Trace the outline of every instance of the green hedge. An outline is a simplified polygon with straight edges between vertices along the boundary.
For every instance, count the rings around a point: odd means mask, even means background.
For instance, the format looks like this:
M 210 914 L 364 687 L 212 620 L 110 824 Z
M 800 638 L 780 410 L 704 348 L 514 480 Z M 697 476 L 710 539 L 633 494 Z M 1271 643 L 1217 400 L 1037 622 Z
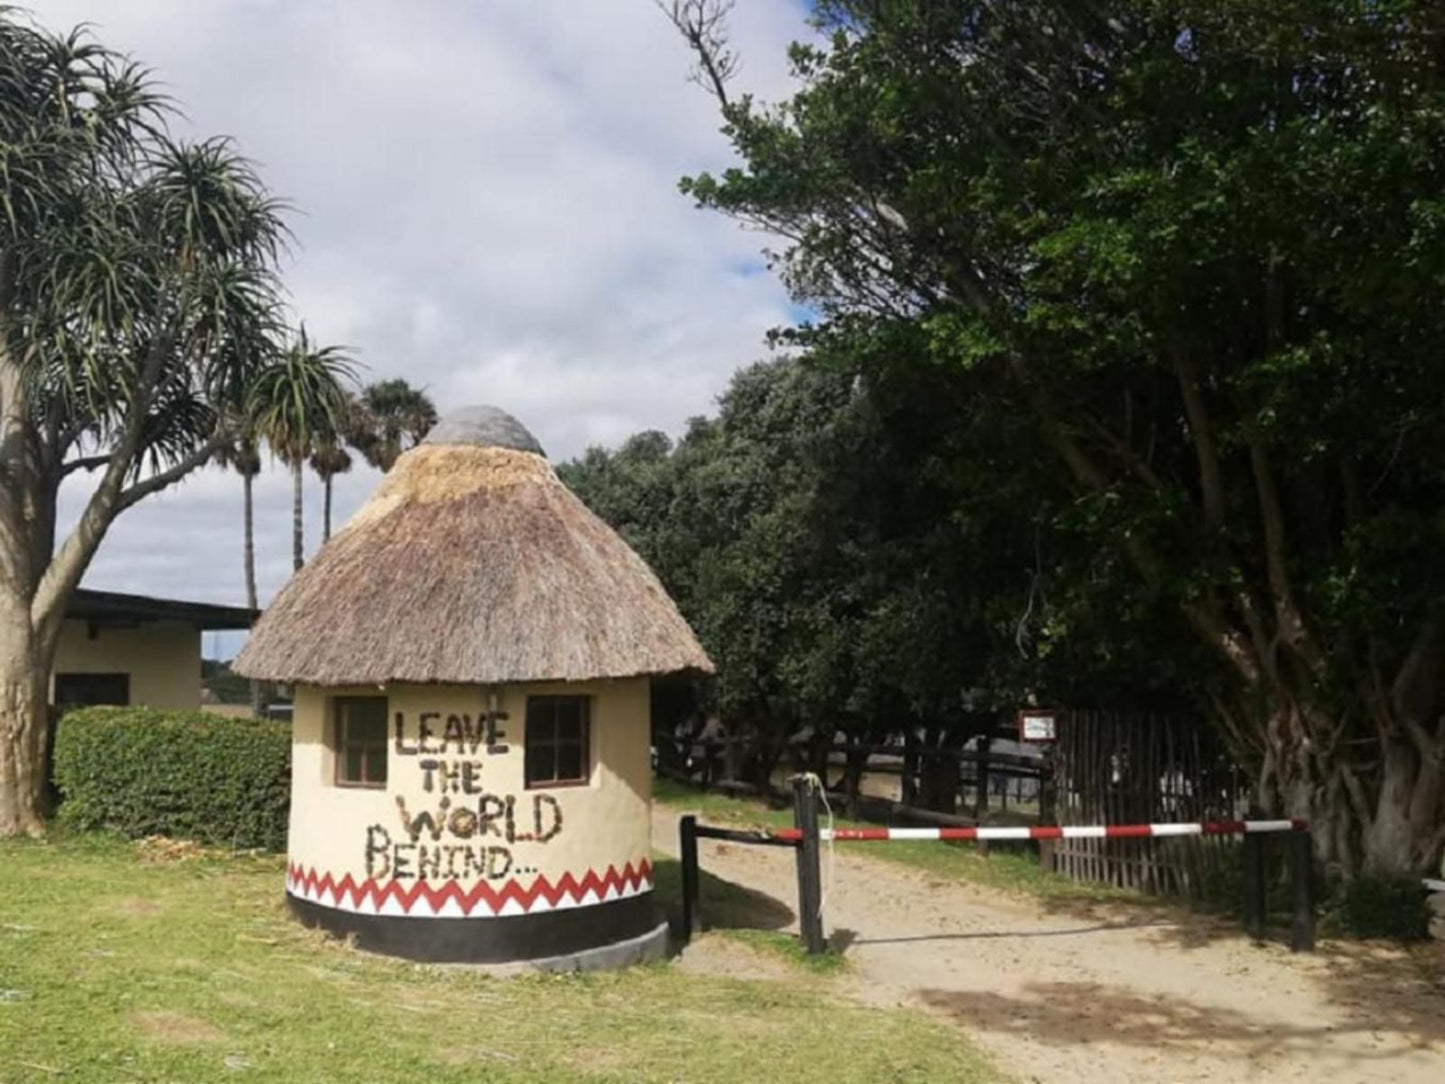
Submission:
M 61 720 L 56 741 L 54 773 L 62 798 L 61 821 L 84 829 L 114 829 L 134 838 L 161 835 L 228 847 L 285 850 L 290 780 L 290 725 L 273 721 L 231 718 L 202 712 L 167 711 L 138 707 L 97 707 L 70 712 Z

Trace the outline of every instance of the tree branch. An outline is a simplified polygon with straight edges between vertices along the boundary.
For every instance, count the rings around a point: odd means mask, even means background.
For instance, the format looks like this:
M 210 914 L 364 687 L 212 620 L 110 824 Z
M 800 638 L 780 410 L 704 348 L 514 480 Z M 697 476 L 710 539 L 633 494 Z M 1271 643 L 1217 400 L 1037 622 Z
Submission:
M 656 5 L 669 19 L 698 58 L 698 65 L 689 78 L 711 92 L 725 112 L 731 105 L 725 84 L 737 73 L 739 63 L 736 53 L 728 48 L 726 20 L 733 7 L 733 0 L 655 0 Z
M 1206 525 L 1212 531 L 1217 531 L 1223 524 L 1225 516 L 1225 502 L 1218 453 L 1208 412 L 1192 361 L 1182 346 L 1176 346 L 1171 351 L 1182 398 L 1189 424 L 1190 434 L 1195 450 Z
M 118 497 L 115 510 L 117 514 L 129 508 L 142 499 L 167 487 L 180 480 L 188 474 L 211 461 L 215 454 L 225 443 L 221 437 L 213 437 L 186 457 L 170 467 L 135 483 L 121 492 Z
M 1116 455 L 1152 490 L 1160 491 L 1164 488 L 1161 480 L 1146 461 L 1121 438 L 1116 435 L 1091 415 L 1087 420 L 1090 429 L 1101 438 Z
M 1324 671 L 1324 661 L 1320 651 L 1306 627 L 1294 599 L 1288 568 L 1283 509 L 1270 462 L 1263 441 L 1256 435 L 1248 441 L 1264 535 L 1266 568 L 1281 638 L 1295 650 L 1318 678 Z
M 112 457 L 110 453 L 83 457 L 65 462 L 61 466 L 59 472 L 62 478 L 74 473 L 81 470 L 91 471 L 108 465 Z
M 1030 388 L 1023 360 L 1015 355 L 1011 358 L 1014 369 L 1040 418 L 1045 437 L 1064 461 L 1081 485 L 1093 492 L 1103 491 L 1108 485 L 1108 478 L 1083 450 L 1068 432 L 1045 394 Z M 1186 601 L 1181 607 L 1191 626 L 1206 646 L 1221 653 L 1249 684 L 1257 682 L 1260 675 L 1259 664 L 1238 632 L 1229 629 L 1220 618 L 1206 607 Z M 1163 562 L 1139 534 L 1130 531 L 1122 540 L 1125 551 L 1148 585 L 1157 589 L 1164 580 Z
M 125 477 L 135 462 L 155 388 L 172 345 L 172 337 L 162 332 L 150 343 L 145 362 L 134 389 L 125 429 L 76 525 L 51 558 L 37 586 L 31 604 L 31 621 L 44 643 L 57 635 L 64 616 L 64 603 L 77 585 L 105 533 L 118 511 L 117 505 Z
M 1427 761 L 1439 755 L 1439 750 L 1433 738 L 1425 729 L 1423 721 L 1438 713 L 1441 688 L 1441 664 L 1445 649 L 1445 608 L 1438 604 L 1433 606 L 1419 630 L 1391 688 L 1391 698 L 1395 719 L 1415 745 L 1421 757 Z

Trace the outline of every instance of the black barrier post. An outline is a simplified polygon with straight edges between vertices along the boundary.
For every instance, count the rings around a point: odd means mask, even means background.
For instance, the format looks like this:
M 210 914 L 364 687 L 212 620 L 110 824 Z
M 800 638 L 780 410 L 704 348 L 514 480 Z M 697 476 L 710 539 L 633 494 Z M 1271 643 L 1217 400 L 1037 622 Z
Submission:
M 684 945 L 689 943 L 695 928 L 700 933 L 702 928 L 700 909 L 699 871 L 696 816 L 688 814 L 680 819 L 680 851 L 682 890 L 681 940 Z
M 809 955 L 823 954 L 826 948 L 821 915 L 821 884 L 817 794 L 809 778 L 800 776 L 793 779 L 795 827 L 801 830 L 802 838 L 796 852 L 799 895 L 798 913 L 801 936 Z
M 1245 832 L 1242 841 L 1243 867 L 1243 917 L 1245 932 L 1255 940 L 1262 940 L 1265 934 L 1266 918 L 1266 870 L 1263 834 Z
M 1311 834 L 1306 827 L 1289 832 L 1289 855 L 1292 897 L 1292 921 L 1291 948 L 1293 952 L 1309 952 L 1314 950 L 1314 916 L 1313 851 Z

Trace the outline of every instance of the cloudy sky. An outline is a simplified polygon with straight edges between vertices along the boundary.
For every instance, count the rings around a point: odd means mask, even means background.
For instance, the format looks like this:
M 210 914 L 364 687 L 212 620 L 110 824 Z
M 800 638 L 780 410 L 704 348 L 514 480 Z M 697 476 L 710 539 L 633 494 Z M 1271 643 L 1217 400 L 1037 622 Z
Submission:
M 556 461 L 649 427 L 677 433 L 688 416 L 708 412 L 734 369 L 765 354 L 764 332 L 791 319 L 788 299 L 758 259 L 764 239 L 695 207 L 677 192 L 677 177 L 730 161 L 711 98 L 686 79 L 690 57 L 651 0 L 423 0 L 31 0 L 36 17 L 55 30 L 88 21 L 101 41 L 150 65 L 186 113 L 175 125 L 183 134 L 233 136 L 274 191 L 294 203 L 295 251 L 285 270 L 296 313 L 317 340 L 352 346 L 368 380 L 399 376 L 427 389 L 440 408 L 492 402 L 522 418 Z M 240 479 L 212 469 L 124 514 L 112 529 L 85 581 L 89 587 L 230 603 L 243 601 Z M 738 84 L 774 100 L 787 91 L 785 44 L 808 35 L 802 5 L 791 0 L 737 0 L 732 35 L 744 61 Z M 258 571 L 263 605 L 290 573 L 289 478 L 274 465 L 257 483 Z M 336 513 L 342 522 L 376 485 L 377 475 L 361 467 L 337 482 Z M 320 485 L 308 476 L 308 551 L 320 540 Z M 234 637 L 206 636 L 206 653 L 234 651 Z M 76 485 L 62 496 L 71 516 L 85 495 Z

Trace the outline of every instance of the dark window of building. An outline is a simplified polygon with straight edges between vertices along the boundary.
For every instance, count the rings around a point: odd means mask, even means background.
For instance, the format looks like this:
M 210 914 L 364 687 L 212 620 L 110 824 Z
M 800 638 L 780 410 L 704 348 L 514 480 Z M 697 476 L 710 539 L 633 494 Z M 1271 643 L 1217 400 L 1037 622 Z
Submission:
M 95 705 L 129 705 L 129 673 L 56 673 L 54 684 L 54 701 L 58 710 L 62 712 L 72 708 Z
M 530 697 L 527 702 L 525 737 L 525 780 L 527 788 L 586 784 L 590 774 L 589 725 L 589 701 L 587 697 L 564 696 Z
M 334 701 L 336 770 L 335 783 L 344 786 L 380 788 L 385 786 L 387 779 L 387 733 L 388 701 L 382 697 L 351 698 L 338 698 Z

